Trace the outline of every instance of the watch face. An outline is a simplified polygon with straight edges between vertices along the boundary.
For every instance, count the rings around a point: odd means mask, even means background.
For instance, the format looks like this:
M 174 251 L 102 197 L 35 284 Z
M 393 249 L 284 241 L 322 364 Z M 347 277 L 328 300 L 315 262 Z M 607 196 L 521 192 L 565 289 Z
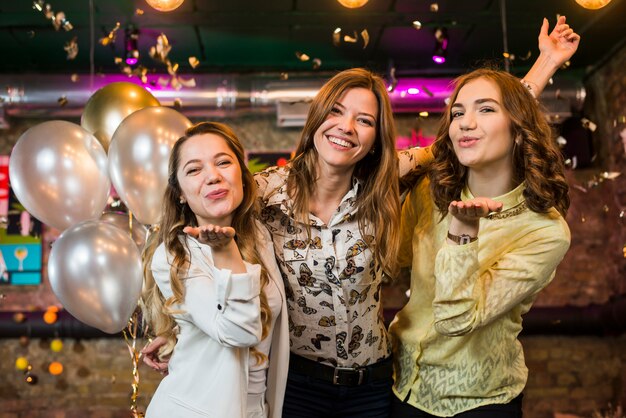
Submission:
M 468 244 L 471 242 L 471 238 L 470 236 L 466 234 L 461 234 L 463 235 L 460 235 L 459 243 L 462 245 Z

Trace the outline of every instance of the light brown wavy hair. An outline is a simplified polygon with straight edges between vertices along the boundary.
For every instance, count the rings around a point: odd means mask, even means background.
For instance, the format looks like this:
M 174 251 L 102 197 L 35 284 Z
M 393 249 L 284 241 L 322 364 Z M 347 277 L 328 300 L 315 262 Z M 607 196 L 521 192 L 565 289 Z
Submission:
M 314 144 L 315 133 L 328 116 L 334 106 L 349 89 L 363 88 L 372 92 L 378 100 L 378 113 L 376 117 L 376 136 L 372 154 L 368 153 L 364 158 L 357 163 L 353 175 L 361 181 L 356 202 L 358 208 L 357 217 L 360 232 L 365 238 L 366 226 L 373 229 L 373 251 L 378 267 L 382 268 L 383 272 L 393 277 L 397 271 L 397 253 L 399 242 L 399 224 L 400 210 L 398 180 L 398 157 L 395 147 L 396 131 L 390 103 L 386 88 L 382 79 L 368 70 L 358 68 L 342 71 L 325 83 L 312 102 L 291 166 L 287 182 L 288 191 L 294 202 L 294 215 L 308 226 L 309 202 L 318 178 L 317 167 L 318 153 Z
M 177 140 L 172 149 L 169 162 L 168 181 L 164 196 L 162 216 L 158 232 L 153 233 L 146 244 L 142 256 L 144 276 L 144 288 L 141 302 L 144 323 L 148 325 L 152 335 L 167 337 L 168 344 L 158 351 L 161 357 L 171 353 L 176 342 L 174 329 L 175 323 L 172 313 L 181 313 L 172 307 L 184 301 L 185 289 L 183 281 L 189 268 L 189 251 L 181 237 L 185 226 L 198 226 L 196 216 L 187 203 L 179 203 L 182 193 L 177 176 L 180 160 L 181 149 L 188 139 L 198 135 L 213 134 L 220 136 L 235 155 L 242 170 L 243 200 L 233 213 L 232 227 L 236 230 L 235 240 L 244 260 L 250 263 L 261 265 L 261 301 L 262 339 L 267 336 L 271 320 L 271 313 L 265 292 L 265 285 L 269 282 L 268 274 L 257 250 L 257 226 L 255 220 L 258 213 L 256 183 L 244 162 L 244 149 L 235 133 L 226 125 L 214 122 L 201 122 L 187 129 L 184 136 Z M 152 258 L 156 249 L 161 243 L 165 244 L 167 252 L 173 256 L 170 272 L 170 285 L 174 295 L 166 300 L 156 284 L 151 269 Z M 253 349 L 252 351 L 259 362 L 266 357 Z
M 479 69 L 455 79 L 455 88 L 441 120 L 437 138 L 432 147 L 434 161 L 429 174 L 431 191 L 436 205 L 442 214 L 442 218 L 446 216 L 451 201 L 460 199 L 461 192 L 467 182 L 468 168 L 460 164 L 455 154 L 452 142 L 449 136 L 449 130 L 451 122 L 451 107 L 455 102 L 460 90 L 471 81 L 481 78 L 494 82 L 500 90 L 503 108 L 510 120 L 512 137 L 521 139 L 520 144 L 513 147 L 513 180 L 516 185 L 525 182 L 524 196 L 530 210 L 539 213 L 547 213 L 551 207 L 555 207 L 564 218 L 570 205 L 568 193 L 569 188 L 564 176 L 564 166 L 563 157 L 555 141 L 553 132 L 537 102 L 518 79 L 506 72 L 490 69 Z

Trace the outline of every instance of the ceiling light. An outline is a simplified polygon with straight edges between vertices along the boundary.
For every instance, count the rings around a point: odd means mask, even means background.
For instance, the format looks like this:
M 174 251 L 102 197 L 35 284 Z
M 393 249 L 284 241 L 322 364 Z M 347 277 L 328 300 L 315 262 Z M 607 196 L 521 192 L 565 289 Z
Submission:
M 576 3 L 587 9 L 596 10 L 594 9 L 599 9 L 607 5 L 612 0 L 576 0 Z
M 435 39 L 435 47 L 432 58 L 435 63 L 440 64 L 445 63 L 446 59 L 448 44 L 448 36 L 446 28 L 437 28 L 434 33 Z
M 138 43 L 139 31 L 130 25 L 125 31 L 125 60 L 126 64 L 132 66 L 137 64 L 139 58 Z
M 368 3 L 368 0 L 337 0 L 341 5 L 347 8 L 359 8 L 363 6 L 367 3 Z
M 158 11 L 167 12 L 171 11 L 179 7 L 185 0 L 145 0 L 149 5 Z

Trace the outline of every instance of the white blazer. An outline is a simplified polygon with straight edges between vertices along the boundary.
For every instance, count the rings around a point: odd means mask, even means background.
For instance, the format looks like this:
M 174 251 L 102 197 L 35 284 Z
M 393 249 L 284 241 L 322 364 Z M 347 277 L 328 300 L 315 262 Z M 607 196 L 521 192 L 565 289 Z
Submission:
M 160 383 L 146 411 L 146 418 L 170 418 L 174 417 L 197 418 L 202 417 L 229 418 L 246 417 L 249 347 L 257 344 L 261 336 L 260 304 L 259 300 L 260 286 L 260 266 L 245 263 L 247 274 L 233 274 L 228 270 L 216 268 L 213 263 L 211 248 L 186 235 L 180 238 L 188 249 L 190 260 L 189 274 L 183 281 L 185 292 L 184 303 L 174 307 L 185 312 L 173 315 L 180 329 L 176 346 L 168 365 L 169 373 Z M 172 296 L 169 276 L 171 255 L 167 254 L 162 243 L 154 254 L 151 267 L 157 285 L 166 298 Z
M 259 252 L 262 260 L 269 274 L 270 279 L 273 281 L 279 290 L 282 301 L 280 314 L 276 321 L 273 332 L 269 358 L 269 367 L 267 379 L 267 388 L 265 398 L 269 408 L 269 418 L 281 418 L 288 372 L 290 348 L 289 344 L 288 313 L 286 301 L 284 284 L 275 257 L 273 244 L 269 233 L 264 225 L 257 223 L 258 228 L 260 232 L 258 237 L 259 243 Z

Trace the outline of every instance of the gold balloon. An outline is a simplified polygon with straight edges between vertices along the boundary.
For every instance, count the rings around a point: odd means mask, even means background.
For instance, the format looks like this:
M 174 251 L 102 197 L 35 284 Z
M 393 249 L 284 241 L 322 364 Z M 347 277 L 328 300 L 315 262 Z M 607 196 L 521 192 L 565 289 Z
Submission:
M 166 12 L 171 11 L 179 7 L 185 0 L 145 0 L 150 6 L 159 11 Z
M 126 82 L 114 82 L 100 89 L 93 94 L 86 104 L 81 119 L 81 126 L 95 136 L 107 152 L 113 134 L 121 122 L 125 117 L 138 110 L 152 106 L 160 106 L 159 101 L 150 93 L 142 87 L 132 83 Z
M 596 10 L 594 9 L 599 9 L 607 5 L 612 0 L 576 0 L 576 3 L 587 9 Z

